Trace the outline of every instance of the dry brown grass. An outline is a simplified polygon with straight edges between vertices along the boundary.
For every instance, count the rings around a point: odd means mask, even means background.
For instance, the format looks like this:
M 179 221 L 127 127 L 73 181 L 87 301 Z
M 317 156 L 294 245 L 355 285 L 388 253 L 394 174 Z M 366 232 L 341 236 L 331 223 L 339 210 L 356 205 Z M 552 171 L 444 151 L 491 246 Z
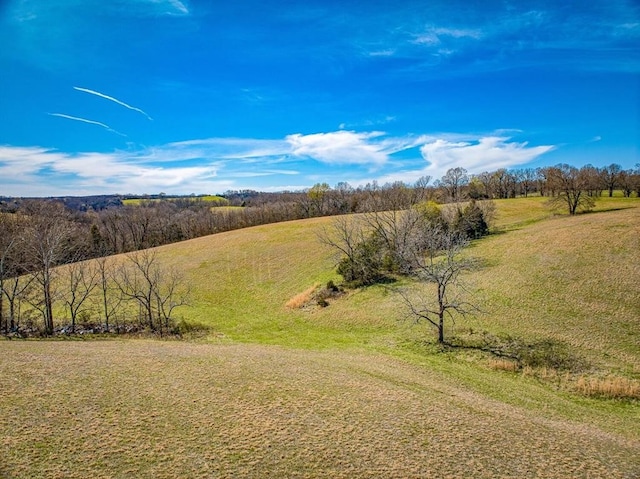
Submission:
M 310 304 L 313 299 L 315 291 L 318 289 L 319 285 L 317 284 L 296 295 L 287 301 L 286 307 L 292 309 L 300 309 Z
M 627 378 L 612 376 L 602 378 L 581 376 L 577 380 L 574 387 L 579 393 L 590 396 L 619 399 L 640 399 L 640 382 L 632 380 Z
M 375 353 L 339 351 L 314 352 L 255 345 L 221 345 L 144 341 L 72 342 L 2 342 L 0 368 L 0 478 L 168 478 L 297 477 L 301 478 L 536 477 L 544 478 L 587 477 L 627 478 L 640 473 L 640 441 L 637 435 L 605 432 L 586 419 L 571 421 L 493 400 L 470 390 L 438 372 Z
M 487 365 L 492 369 L 510 372 L 514 372 L 519 371 L 520 367 L 517 362 L 512 360 L 500 358 L 492 358 L 487 361 Z

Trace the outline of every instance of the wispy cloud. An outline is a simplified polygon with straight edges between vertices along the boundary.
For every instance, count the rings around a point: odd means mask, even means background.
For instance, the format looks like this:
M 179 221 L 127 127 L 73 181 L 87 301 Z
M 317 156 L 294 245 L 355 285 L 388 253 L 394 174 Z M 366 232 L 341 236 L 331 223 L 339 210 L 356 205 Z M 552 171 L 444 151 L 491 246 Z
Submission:
M 188 15 L 190 12 L 185 3 L 179 0 L 146 0 L 151 3 L 163 9 L 163 13 L 169 15 Z
M 476 40 L 480 39 L 482 36 L 481 30 L 477 29 L 454 28 L 438 27 L 431 27 L 416 35 L 413 42 L 417 44 L 430 45 L 439 45 L 448 37 L 453 39 L 468 38 Z
M 90 89 L 74 86 L 73 88 L 78 91 L 84 92 L 93 95 L 109 100 L 118 104 L 126 108 L 140 113 L 146 117 L 150 120 L 153 120 L 146 112 L 139 108 L 130 105 L 126 103 L 111 96 Z
M 301 134 L 288 135 L 284 139 L 216 138 L 178 142 L 130 151 L 68 153 L 39 147 L 22 147 L 0 146 L 0 187 L 5 195 L 40 195 L 165 192 L 170 193 L 219 193 L 229 189 L 290 190 L 291 178 L 295 175 L 297 184 L 307 187 L 318 181 L 325 181 L 331 184 L 344 180 L 358 186 L 376 178 L 381 183 L 400 180 L 412 183 L 423 174 L 439 178 L 450 168 L 460 166 L 473 173 L 511 167 L 532 161 L 553 149 L 552 145 L 530 146 L 525 142 L 515 142 L 504 136 L 479 136 L 452 133 L 444 134 L 408 136 L 394 136 L 378 131 L 367 132 L 339 131 L 305 135 Z
M 63 118 L 81 122 L 85 123 L 92 124 L 103 127 L 109 131 L 122 136 L 126 136 L 125 134 L 121 133 L 107 125 L 101 122 L 96 121 L 64 114 L 58 113 L 48 113 L 48 115 Z
M 579 8 L 571 8 L 556 2 L 542 2 L 534 9 L 524 3 L 512 2 L 507 6 L 500 2 L 465 4 L 466 13 L 461 15 L 444 2 L 435 1 L 422 8 L 398 8 L 399 13 L 391 18 L 388 12 L 373 19 L 368 15 L 359 24 L 372 25 L 370 30 L 354 32 L 351 37 L 357 50 L 373 61 L 387 61 L 387 56 L 405 60 L 398 64 L 402 72 L 413 75 L 426 70 L 447 76 L 553 64 L 566 70 L 639 72 L 640 63 L 637 59 L 637 47 L 640 36 L 639 9 L 634 3 L 623 0 L 600 0 L 581 4 Z

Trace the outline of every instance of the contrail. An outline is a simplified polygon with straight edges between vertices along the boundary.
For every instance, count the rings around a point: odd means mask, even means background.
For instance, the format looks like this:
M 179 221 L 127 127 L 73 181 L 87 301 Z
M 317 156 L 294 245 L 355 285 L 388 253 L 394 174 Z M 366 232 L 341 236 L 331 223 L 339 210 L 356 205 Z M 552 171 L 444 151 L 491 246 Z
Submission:
M 127 136 L 115 130 L 105 124 L 100 122 L 72 116 L 64 114 L 56 113 L 48 113 L 48 115 L 53 116 L 69 119 L 86 123 L 93 124 L 103 127 L 109 131 L 125 137 Z
M 136 111 L 146 116 L 149 120 L 153 120 L 146 112 L 141 109 L 131 106 L 126 103 L 119 100 L 115 98 L 96 91 L 84 88 L 74 86 L 73 88 L 79 91 L 98 96 L 100 97 L 114 102 L 131 110 Z

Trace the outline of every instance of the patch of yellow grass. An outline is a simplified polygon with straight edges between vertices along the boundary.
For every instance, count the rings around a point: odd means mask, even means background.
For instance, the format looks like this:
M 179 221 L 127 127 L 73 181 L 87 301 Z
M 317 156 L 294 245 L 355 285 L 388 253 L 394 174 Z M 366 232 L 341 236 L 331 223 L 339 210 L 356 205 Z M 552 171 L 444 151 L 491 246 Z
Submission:
M 640 399 L 640 382 L 621 377 L 611 376 L 603 378 L 589 377 L 580 376 L 575 384 L 575 390 L 585 395 L 621 399 Z
M 520 368 L 518 363 L 512 360 L 500 358 L 496 358 L 488 360 L 488 365 L 491 369 L 512 372 L 517 372 Z
M 285 306 L 291 309 L 301 309 L 312 301 L 314 293 L 320 285 L 316 284 L 288 300 Z

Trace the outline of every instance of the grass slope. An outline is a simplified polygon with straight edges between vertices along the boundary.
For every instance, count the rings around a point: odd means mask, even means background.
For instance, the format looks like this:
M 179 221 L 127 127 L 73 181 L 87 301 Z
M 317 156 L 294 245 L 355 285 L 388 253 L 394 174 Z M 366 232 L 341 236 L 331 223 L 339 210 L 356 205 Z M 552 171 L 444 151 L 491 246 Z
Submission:
M 333 253 L 316 241 L 316 232 L 332 220 L 321 218 L 235 231 L 159 248 L 163 261 L 180 269 L 193 289 L 193 303 L 179 312 L 188 320 L 210 325 L 216 333 L 201 343 L 169 341 L 0 341 L 0 478 L 37 477 L 639 477 L 640 473 L 640 403 L 594 399 L 574 395 L 536 378 L 490 369 L 473 354 L 437 353 L 414 338 L 433 339 L 433 331 L 409 326 L 395 296 L 382 287 L 370 287 L 334 301 L 327 308 L 307 311 L 286 309 L 286 302 L 300 292 L 335 277 Z M 568 343 L 598 369 L 638 378 L 640 323 L 638 270 L 640 227 L 640 200 L 607 199 L 599 203 L 600 212 L 570 218 L 549 216 L 540 197 L 498 202 L 498 226 L 504 232 L 476 242 L 468 253 L 482 260 L 482 266 L 469 277 L 487 314 L 455 328 L 471 327 L 530 338 L 554 338 Z

